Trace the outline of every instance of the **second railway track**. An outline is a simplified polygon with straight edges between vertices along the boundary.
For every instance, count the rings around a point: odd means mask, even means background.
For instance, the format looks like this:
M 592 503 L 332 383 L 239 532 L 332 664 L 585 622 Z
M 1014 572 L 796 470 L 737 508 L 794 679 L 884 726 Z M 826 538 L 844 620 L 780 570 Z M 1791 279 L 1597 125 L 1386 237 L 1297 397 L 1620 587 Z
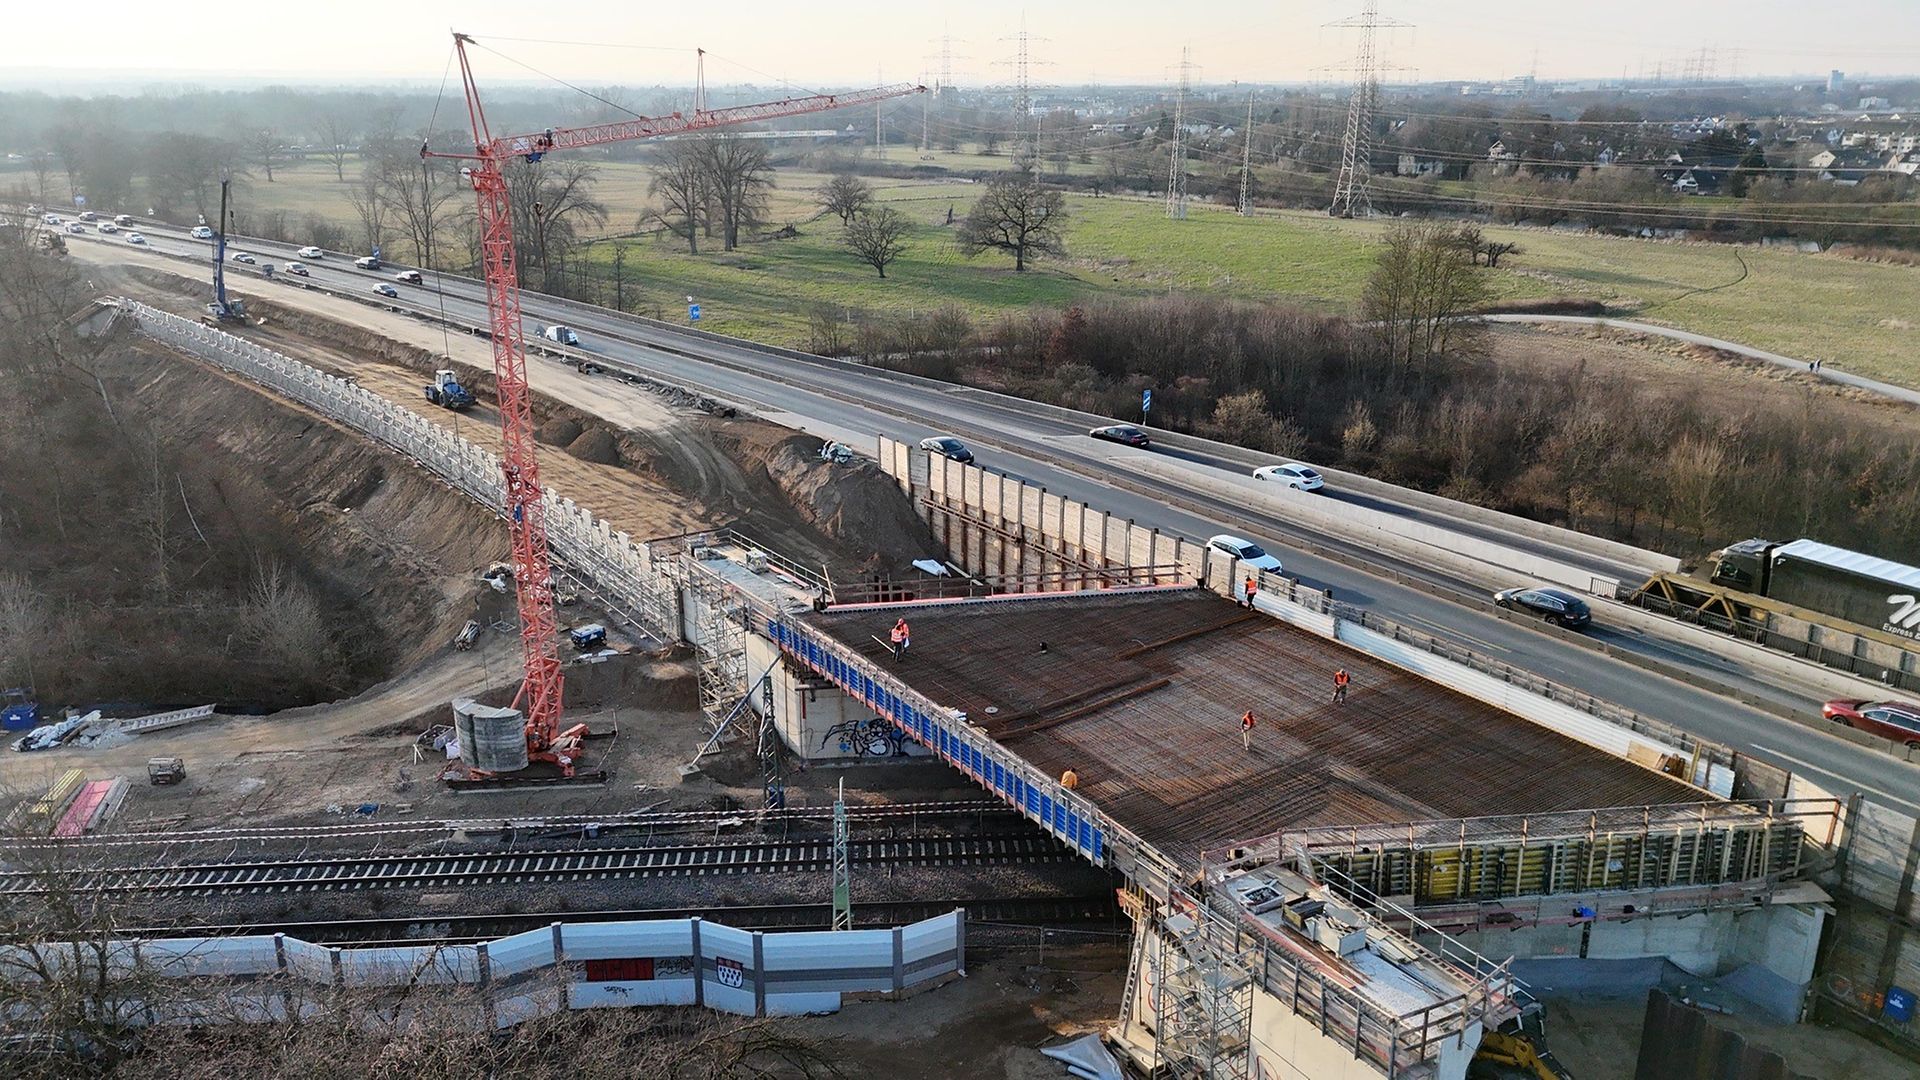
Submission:
M 289 859 L 67 869 L 93 889 L 165 893 L 178 896 L 253 895 L 418 887 L 467 888 L 490 886 L 654 878 L 828 871 L 833 863 L 830 840 L 808 839 L 593 848 L 564 851 L 480 851 L 421 854 L 323 856 Z M 1077 858 L 1049 838 L 1029 834 L 853 839 L 848 848 L 854 866 L 918 867 L 1020 865 L 1068 861 Z M 45 891 L 46 885 L 32 870 L 0 873 L 0 894 L 27 894 Z

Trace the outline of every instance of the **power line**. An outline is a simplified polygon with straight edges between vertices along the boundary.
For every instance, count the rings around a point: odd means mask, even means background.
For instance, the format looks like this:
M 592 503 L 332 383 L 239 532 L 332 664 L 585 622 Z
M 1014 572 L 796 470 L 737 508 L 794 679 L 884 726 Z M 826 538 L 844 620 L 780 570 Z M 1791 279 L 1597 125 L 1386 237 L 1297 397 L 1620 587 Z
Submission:
M 1249 93 L 1244 135 L 1239 199 L 1237 212 L 1243 217 L 1252 215 L 1251 188 L 1251 151 L 1252 145 L 1254 96 Z
M 1328 23 L 1329 27 L 1357 29 L 1359 33 L 1356 53 L 1349 65 L 1355 77 L 1342 144 L 1341 163 L 1329 212 L 1331 216 L 1347 218 L 1371 214 L 1370 193 L 1374 111 L 1377 105 L 1379 69 L 1376 54 L 1376 33 L 1381 26 L 1395 27 L 1409 25 L 1394 19 L 1383 19 L 1378 12 L 1378 0 L 1364 0 L 1363 9 L 1358 15 Z

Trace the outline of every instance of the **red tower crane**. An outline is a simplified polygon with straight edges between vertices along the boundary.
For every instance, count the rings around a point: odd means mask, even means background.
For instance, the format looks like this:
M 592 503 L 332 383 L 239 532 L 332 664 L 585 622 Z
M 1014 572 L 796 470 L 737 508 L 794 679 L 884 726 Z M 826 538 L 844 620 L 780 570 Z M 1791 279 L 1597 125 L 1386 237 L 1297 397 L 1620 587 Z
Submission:
M 472 37 L 456 32 L 453 37 L 460 64 L 474 142 L 474 154 L 437 154 L 422 145 L 421 156 L 458 158 L 472 163 L 465 171 L 475 189 L 492 339 L 497 399 L 502 425 L 505 510 L 512 539 L 512 558 L 524 661 L 524 680 L 512 704 L 525 715 L 529 759 L 554 763 L 565 776 L 572 773 L 571 757 L 560 752 L 563 685 L 542 489 L 538 474 L 508 186 L 502 171 L 505 162 L 516 155 L 534 163 L 552 150 L 575 149 L 874 103 L 923 91 L 924 87 L 902 84 L 838 95 L 815 95 L 708 111 L 700 101 L 691 116 L 679 113 L 578 127 L 550 128 L 537 133 L 495 137 L 489 130 L 467 52 Z

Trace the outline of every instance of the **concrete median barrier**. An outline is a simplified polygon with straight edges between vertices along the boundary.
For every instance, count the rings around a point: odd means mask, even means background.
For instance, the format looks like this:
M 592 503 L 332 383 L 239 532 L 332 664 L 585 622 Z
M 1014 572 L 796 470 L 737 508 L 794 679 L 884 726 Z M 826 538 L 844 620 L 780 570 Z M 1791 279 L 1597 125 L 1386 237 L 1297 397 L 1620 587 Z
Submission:
M 1247 479 L 1234 478 L 1204 467 L 1180 465 L 1144 455 L 1116 455 L 1114 465 L 1238 504 L 1255 507 L 1307 529 L 1379 550 L 1495 588 L 1524 584 L 1529 580 L 1543 581 L 1602 596 L 1612 596 L 1620 584 L 1617 578 L 1598 576 L 1583 568 L 1390 514 L 1345 504 Z

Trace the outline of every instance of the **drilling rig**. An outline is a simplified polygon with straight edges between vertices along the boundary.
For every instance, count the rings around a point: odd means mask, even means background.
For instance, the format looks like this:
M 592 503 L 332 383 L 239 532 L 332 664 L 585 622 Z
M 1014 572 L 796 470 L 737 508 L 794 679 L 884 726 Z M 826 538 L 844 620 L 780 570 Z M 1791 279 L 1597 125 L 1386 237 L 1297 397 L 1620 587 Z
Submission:
M 225 232 L 229 218 L 228 206 L 230 179 L 223 177 L 220 184 L 221 194 L 219 217 L 214 230 L 213 257 L 213 298 L 206 306 L 207 315 L 202 321 L 208 323 L 245 322 L 246 316 L 244 301 L 229 296 L 225 283 L 226 239 Z
M 475 724 L 524 721 L 524 767 L 515 771 L 490 769 L 464 737 L 461 749 L 466 765 L 464 778 L 450 778 L 451 783 L 574 778 L 585 724 L 561 731 L 564 679 L 559 654 L 553 578 L 535 444 L 509 190 L 503 169 L 513 157 L 535 164 L 548 153 L 720 128 L 738 124 L 870 104 L 926 90 L 908 83 L 837 95 L 816 95 L 710 110 L 701 91 L 691 114 L 648 117 L 635 114 L 629 119 L 577 127 L 551 127 L 535 133 L 493 136 L 488 125 L 468 54 L 474 38 L 456 31 L 453 36 L 463 82 L 474 146 L 473 153 L 437 153 L 422 143 L 421 158 L 449 158 L 467 162 L 462 171 L 476 194 L 498 404 L 503 431 L 504 513 L 512 540 L 512 563 L 525 675 L 509 710 L 495 710 L 464 701 L 455 703 L 456 727 L 471 735 Z

